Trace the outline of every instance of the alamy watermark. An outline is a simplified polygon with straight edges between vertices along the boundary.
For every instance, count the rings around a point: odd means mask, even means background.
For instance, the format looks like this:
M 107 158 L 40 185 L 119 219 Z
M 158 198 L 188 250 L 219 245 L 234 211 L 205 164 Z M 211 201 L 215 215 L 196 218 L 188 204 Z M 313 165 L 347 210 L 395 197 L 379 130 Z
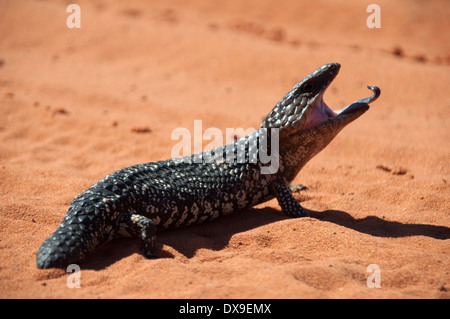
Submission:
M 370 273 L 366 281 L 366 284 L 368 288 L 381 288 L 381 271 L 380 267 L 376 264 L 371 264 L 367 267 L 366 272 Z
M 79 265 L 75 264 L 71 264 L 67 266 L 66 272 L 71 273 L 68 277 L 66 281 L 66 284 L 68 288 L 81 288 L 81 270 Z
M 66 23 L 67 27 L 71 29 L 76 28 L 81 28 L 81 9 L 79 5 L 75 4 L 69 4 L 66 9 L 66 12 L 71 13 L 68 17 L 67 16 Z
M 369 4 L 367 7 L 366 12 L 371 12 L 366 21 L 366 23 L 367 27 L 371 29 L 376 28 L 381 28 L 381 10 L 379 5 L 377 4 Z
M 279 167 L 279 128 L 261 128 L 257 131 L 252 128 L 245 130 L 241 128 L 227 128 L 226 132 L 225 145 L 222 131 L 217 128 L 207 128 L 202 134 L 202 120 L 194 120 L 194 135 L 193 137 L 194 145 L 193 149 L 191 141 L 192 139 L 191 132 L 186 128 L 177 128 L 172 131 L 171 139 L 180 141 L 173 146 L 171 153 L 171 158 L 175 161 L 190 163 L 209 163 L 213 162 L 220 163 L 258 163 L 258 159 L 261 164 L 261 174 L 273 174 L 277 172 Z M 212 141 L 203 149 L 202 145 L 203 140 L 207 140 Z M 243 136 L 247 136 L 247 139 L 240 139 L 235 141 L 235 136 Z
M 227 163 L 258 163 L 258 157 L 261 164 L 270 164 L 261 166 L 261 174 L 273 174 L 277 172 L 279 167 L 279 128 L 273 128 L 270 129 L 262 128 L 257 131 L 253 128 L 249 128 L 245 130 L 241 128 L 227 128 L 226 131 L 225 145 L 222 131 L 217 128 L 208 128 L 202 133 L 202 120 L 194 120 L 194 147 L 192 150 L 191 137 L 191 132 L 186 128 L 176 128 L 171 135 L 172 140 L 180 140 L 173 147 L 171 153 L 171 158 L 175 160 L 198 163 L 215 161 L 218 163 L 226 162 Z M 76 28 L 81 28 L 81 9 L 79 5 L 75 4 L 69 4 L 65 11 L 71 14 L 66 19 L 66 26 L 71 29 Z M 371 4 L 367 6 L 366 12 L 371 13 L 367 18 L 366 22 L 367 28 L 381 28 L 381 10 L 379 5 L 375 4 Z M 365 271 L 370 273 L 366 281 L 367 288 L 381 288 L 381 272 L 380 267 L 376 264 L 370 264 Z M 79 265 L 75 264 L 69 264 L 66 270 L 70 274 L 67 279 L 66 284 L 68 288 L 81 288 L 81 270 Z M 248 136 L 248 138 L 235 141 L 235 136 Z M 212 141 L 203 149 L 203 140 Z M 268 143 L 270 139 L 270 149 Z M 196 154 L 191 157 L 190 154 Z M 269 309 L 267 305 L 265 309 Z
M 379 4 L 369 4 L 366 9 L 366 12 L 371 13 L 367 18 L 366 23 L 367 27 L 371 29 L 376 28 L 381 28 L 381 10 Z M 66 23 L 67 27 L 71 29 L 76 28 L 81 28 L 81 9 L 79 5 L 75 4 L 69 4 L 66 9 L 66 12 L 71 13 L 67 18 Z
M 77 264 L 71 264 L 67 266 L 66 272 L 71 274 L 67 277 L 66 284 L 69 289 L 75 288 L 81 288 L 81 267 Z M 381 288 L 381 270 L 379 265 L 375 264 L 371 264 L 366 268 L 366 272 L 371 274 L 367 277 L 366 284 L 368 288 Z

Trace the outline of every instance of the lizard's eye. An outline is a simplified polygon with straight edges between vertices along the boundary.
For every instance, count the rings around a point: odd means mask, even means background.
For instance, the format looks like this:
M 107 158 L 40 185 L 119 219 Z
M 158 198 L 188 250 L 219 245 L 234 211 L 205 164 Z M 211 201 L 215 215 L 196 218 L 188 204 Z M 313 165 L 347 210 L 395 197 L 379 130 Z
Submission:
M 311 83 L 306 83 L 303 87 L 303 91 L 305 92 L 309 92 L 311 91 L 313 87 Z

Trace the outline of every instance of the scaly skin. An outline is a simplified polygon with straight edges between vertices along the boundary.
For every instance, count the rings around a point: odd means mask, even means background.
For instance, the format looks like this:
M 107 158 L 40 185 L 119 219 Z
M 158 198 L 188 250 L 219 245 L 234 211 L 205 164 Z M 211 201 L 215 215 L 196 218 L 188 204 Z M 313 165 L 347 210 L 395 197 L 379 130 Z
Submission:
M 260 128 L 248 136 L 225 146 L 219 147 L 210 153 L 201 153 L 182 158 L 136 165 L 112 173 L 74 198 L 61 224 L 43 243 L 37 253 L 37 268 L 65 267 L 70 264 L 82 262 L 86 255 L 98 246 L 117 236 L 133 236 L 141 239 L 142 253 L 149 258 L 155 257 L 155 241 L 156 231 L 185 226 L 208 221 L 229 213 L 256 205 L 276 197 L 283 211 L 291 217 L 308 216 L 307 212 L 293 197 L 288 186 L 305 164 L 319 152 L 348 124 L 368 110 L 368 104 L 379 97 L 380 90 L 375 87 L 369 87 L 375 94 L 371 97 L 357 101 L 340 112 L 331 111 L 323 102 L 323 94 L 340 69 L 340 64 L 332 63 L 323 66 L 304 78 L 276 105 L 263 122 Z M 277 170 L 269 173 L 262 171 L 269 166 L 263 163 L 257 155 L 266 150 L 259 146 L 264 139 L 268 146 L 266 155 L 272 151 L 277 161 Z M 269 143 L 278 136 L 278 150 Z M 217 156 L 214 160 L 208 160 L 212 155 Z M 245 159 L 237 155 L 244 154 Z

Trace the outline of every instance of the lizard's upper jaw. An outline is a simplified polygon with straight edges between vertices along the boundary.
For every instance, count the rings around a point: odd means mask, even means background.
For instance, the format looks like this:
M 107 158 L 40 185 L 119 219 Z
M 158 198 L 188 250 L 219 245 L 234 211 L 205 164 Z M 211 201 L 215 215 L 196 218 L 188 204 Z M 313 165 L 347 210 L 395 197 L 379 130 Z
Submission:
M 322 123 L 330 120 L 335 121 L 346 118 L 351 120 L 355 119 L 361 115 L 369 109 L 369 104 L 377 99 L 380 94 L 379 88 L 374 86 L 368 86 L 368 88 L 374 92 L 373 96 L 363 99 L 358 100 L 342 109 L 343 110 L 335 111 L 327 106 L 323 99 L 324 92 L 322 92 L 315 102 L 308 119 L 305 125 L 304 129 L 308 129 Z

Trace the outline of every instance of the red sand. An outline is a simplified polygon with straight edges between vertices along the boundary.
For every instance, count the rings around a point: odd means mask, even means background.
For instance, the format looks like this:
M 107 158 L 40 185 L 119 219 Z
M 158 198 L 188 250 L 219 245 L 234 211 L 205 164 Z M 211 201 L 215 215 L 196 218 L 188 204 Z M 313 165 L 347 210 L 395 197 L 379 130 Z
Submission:
M 367 1 L 301 2 L 283 1 L 151 1 L 77 1 L 81 8 L 81 29 L 67 29 L 67 1 L 0 1 L 0 297 L 5 298 L 444 298 L 450 298 L 450 189 L 450 106 L 449 102 L 450 64 L 449 27 L 450 1 L 421 2 L 380 0 L 381 29 L 367 29 Z M 311 218 L 287 219 L 275 200 L 209 223 L 158 234 L 158 260 L 147 260 L 140 254 L 138 239 L 118 239 L 100 248 L 81 266 L 81 290 L 66 287 L 67 273 L 63 270 L 38 270 L 34 259 L 39 245 L 59 225 L 73 197 L 111 172 L 133 164 L 170 158 L 172 130 L 181 126 L 193 130 L 194 119 L 203 119 L 203 128 L 257 127 L 276 102 L 302 77 L 328 61 L 342 63 L 341 72 L 324 97 L 334 110 L 370 94 L 365 85 L 378 85 L 383 93 L 367 113 L 343 130 L 337 138 L 304 168 L 294 182 L 305 184 L 310 189 L 296 196 L 311 213 Z M 367 288 L 368 265 L 380 266 L 381 288 Z

